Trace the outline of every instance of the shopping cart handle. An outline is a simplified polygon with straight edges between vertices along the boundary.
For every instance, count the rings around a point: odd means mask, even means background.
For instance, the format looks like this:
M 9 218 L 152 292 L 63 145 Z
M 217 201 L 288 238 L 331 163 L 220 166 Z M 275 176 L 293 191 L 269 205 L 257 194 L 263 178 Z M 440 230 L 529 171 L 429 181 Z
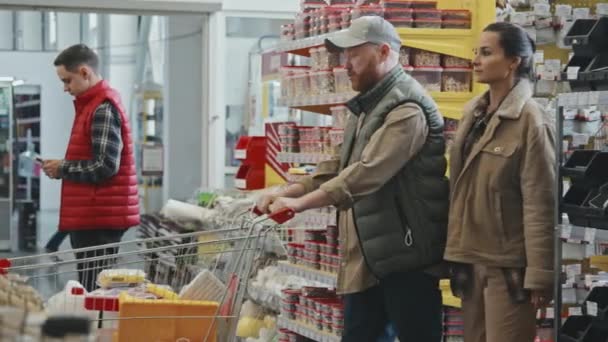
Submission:
M 295 212 L 293 209 L 289 208 L 284 208 L 274 213 L 268 215 L 268 218 L 274 221 L 279 224 L 285 223 L 291 219 L 295 216 Z
M 279 224 L 281 224 L 291 219 L 295 216 L 295 211 L 290 208 L 284 208 L 272 214 L 268 214 L 267 218 Z M 258 209 L 256 205 L 252 210 L 253 214 L 260 216 L 265 215 Z

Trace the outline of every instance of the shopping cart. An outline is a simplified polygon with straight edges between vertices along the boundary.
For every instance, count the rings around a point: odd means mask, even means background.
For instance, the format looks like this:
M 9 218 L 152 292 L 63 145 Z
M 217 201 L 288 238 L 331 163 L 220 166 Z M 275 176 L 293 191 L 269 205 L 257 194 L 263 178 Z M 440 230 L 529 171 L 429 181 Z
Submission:
M 260 257 L 265 241 L 280 224 L 292 218 L 295 213 L 289 209 L 270 215 L 261 215 L 255 209 L 234 217 L 228 227 L 211 231 L 203 231 L 142 239 L 40 255 L 0 260 L 0 272 L 22 276 L 47 302 L 47 307 L 52 313 L 61 314 L 75 313 L 90 316 L 99 338 L 117 341 L 234 341 L 238 317 L 255 260 Z M 98 285 L 107 286 L 88 293 L 85 289 L 92 289 L 92 284 L 75 285 L 68 281 L 79 279 L 87 281 L 93 278 L 89 275 L 94 273 Z M 118 282 L 123 286 L 118 290 L 106 287 Z M 83 258 L 73 258 L 77 254 Z

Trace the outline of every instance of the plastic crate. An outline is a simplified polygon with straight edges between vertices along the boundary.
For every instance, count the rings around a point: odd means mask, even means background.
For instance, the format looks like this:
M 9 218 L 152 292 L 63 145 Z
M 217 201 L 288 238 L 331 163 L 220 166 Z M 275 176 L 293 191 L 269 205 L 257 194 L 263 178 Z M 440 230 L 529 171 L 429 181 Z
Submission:
M 561 76 L 563 80 L 567 80 L 569 81 L 570 86 L 572 91 L 590 91 L 593 89 L 588 74 L 587 70 L 593 59 L 593 56 L 574 55 L 570 60 L 564 69 Z M 576 80 L 569 80 L 567 72 L 569 67 L 579 67 L 579 72 Z
M 560 330 L 560 335 L 559 342 L 580 342 L 584 335 L 590 328 L 592 320 L 592 317 L 588 316 L 569 316 L 566 320 Z
M 584 177 L 593 159 L 600 151 L 594 150 L 575 150 L 569 158 L 564 165 L 562 169 L 562 175 L 567 177 L 580 178 Z
M 571 28 L 565 36 L 564 41 L 566 45 L 572 45 L 575 55 L 584 56 L 595 56 L 598 52 L 606 51 L 607 47 L 605 43 L 605 38 L 608 33 L 608 18 L 603 17 L 599 19 L 580 19 L 576 20 Z
M 217 314 L 219 305 L 217 302 L 172 300 L 141 300 L 126 296 L 120 296 L 120 321 L 118 331 L 118 342 L 145 341 L 178 341 L 185 340 L 193 342 L 200 342 L 204 341 L 213 342 L 217 341 L 217 323 L 221 320 L 212 318 Z M 205 339 L 209 330 L 209 338 Z
M 598 195 L 598 188 L 590 187 L 579 184 L 573 184 L 563 198 L 562 207 L 563 211 L 567 213 L 571 223 L 578 226 L 595 228 L 600 229 L 608 229 L 608 215 L 606 215 L 606 210 L 599 208 L 594 208 L 589 206 L 589 201 Z
M 597 320 L 602 321 L 606 321 L 608 318 L 608 287 L 594 287 L 585 299 L 585 304 L 583 307 L 583 312 L 588 315 L 593 314 Z M 588 310 L 590 305 L 589 304 L 590 302 L 595 304 L 597 307 L 597 313 L 593 313 Z

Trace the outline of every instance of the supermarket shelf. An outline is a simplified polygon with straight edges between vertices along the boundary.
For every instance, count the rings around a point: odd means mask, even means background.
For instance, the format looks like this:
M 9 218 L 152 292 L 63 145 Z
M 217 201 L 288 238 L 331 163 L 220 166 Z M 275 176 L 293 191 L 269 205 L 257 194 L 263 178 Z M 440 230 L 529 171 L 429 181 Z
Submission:
M 309 49 L 313 47 L 323 45 L 326 38 L 328 38 L 336 34 L 341 31 L 316 36 L 292 41 L 284 42 L 280 43 L 277 47 L 277 52 L 286 52 L 303 56 L 310 57 Z
M 407 28 L 399 28 L 398 32 L 402 40 L 402 44 L 409 47 L 416 48 L 466 59 L 473 59 L 473 54 L 472 48 L 474 36 L 473 31 L 469 29 L 429 29 Z
M 299 265 L 295 265 L 290 263 L 286 261 L 279 261 L 278 265 L 281 272 L 288 274 L 297 276 L 313 282 L 321 283 L 327 286 L 332 287 L 336 287 L 337 283 L 337 276 L 329 273 L 309 268 Z
M 280 152 L 277 156 L 277 160 L 282 163 L 310 164 L 316 164 L 323 161 L 329 160 L 332 156 L 323 154 L 299 153 L 294 153 Z
M 348 92 L 350 93 L 336 94 L 328 94 L 316 96 L 312 96 L 303 98 L 281 98 L 278 102 L 280 106 L 284 106 L 322 114 L 331 115 L 330 107 L 343 104 L 354 97 L 358 93 L 354 92 Z
M 456 120 L 460 120 L 462 116 L 464 106 L 468 102 L 474 97 L 474 93 L 456 92 L 431 92 L 430 94 L 435 101 L 438 105 L 440 113 L 446 118 L 448 118 Z
M 40 123 L 41 121 L 40 117 L 35 117 L 37 118 L 18 119 L 16 121 L 17 125 L 31 124 Z
M 257 303 L 257 304 L 276 312 L 280 312 L 280 303 L 281 299 L 277 296 L 264 289 L 250 284 L 247 288 L 248 295 L 250 299 Z
M 15 104 L 15 108 L 21 108 L 33 106 L 40 105 L 41 101 L 39 100 L 29 100 L 31 101 L 26 101 L 21 103 Z
M 278 321 L 278 326 L 287 329 L 296 333 L 300 335 L 308 338 L 318 342 L 341 342 L 341 337 L 334 335 L 322 332 L 313 327 L 307 325 L 299 322 L 288 319 L 282 316 L 279 316 Z

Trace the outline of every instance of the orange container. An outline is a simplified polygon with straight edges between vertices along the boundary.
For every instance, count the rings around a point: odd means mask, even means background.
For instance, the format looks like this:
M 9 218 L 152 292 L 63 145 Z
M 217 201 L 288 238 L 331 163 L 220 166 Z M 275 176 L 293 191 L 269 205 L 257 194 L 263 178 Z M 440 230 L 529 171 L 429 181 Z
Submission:
M 212 318 L 217 314 L 219 305 L 217 302 L 201 301 L 167 300 L 142 300 L 123 295 L 120 300 L 119 324 L 117 338 L 117 342 L 150 341 L 170 341 L 187 340 L 193 342 L 217 342 L 217 324 L 221 320 Z M 210 328 L 209 338 L 204 340 Z

